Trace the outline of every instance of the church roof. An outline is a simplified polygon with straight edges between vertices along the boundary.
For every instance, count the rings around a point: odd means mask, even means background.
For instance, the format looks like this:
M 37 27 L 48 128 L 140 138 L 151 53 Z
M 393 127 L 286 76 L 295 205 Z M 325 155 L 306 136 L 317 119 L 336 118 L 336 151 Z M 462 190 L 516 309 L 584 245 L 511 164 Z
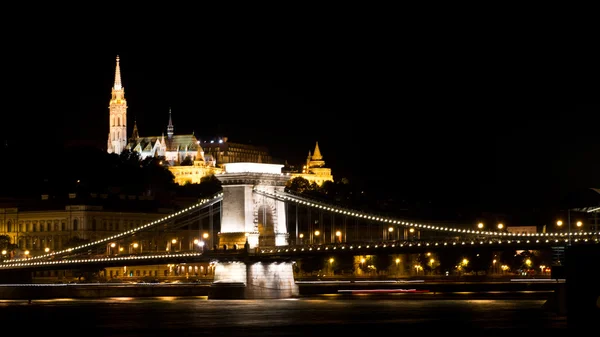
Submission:
M 186 135 L 174 135 L 169 139 L 165 137 L 166 146 L 168 151 L 185 151 L 187 148 L 187 151 L 197 151 L 199 147 L 196 137 L 192 134 Z M 142 151 L 150 151 L 156 143 L 156 142 L 161 140 L 164 136 L 152 136 L 150 137 L 141 137 L 137 139 L 131 139 L 127 147 L 127 148 L 131 149 L 135 149 L 139 145 Z
M 167 151 L 173 151 L 184 150 L 187 148 L 188 151 L 196 151 L 198 148 L 198 141 L 196 137 L 192 134 L 182 135 L 174 135 L 169 139 L 165 139 L 167 146 Z

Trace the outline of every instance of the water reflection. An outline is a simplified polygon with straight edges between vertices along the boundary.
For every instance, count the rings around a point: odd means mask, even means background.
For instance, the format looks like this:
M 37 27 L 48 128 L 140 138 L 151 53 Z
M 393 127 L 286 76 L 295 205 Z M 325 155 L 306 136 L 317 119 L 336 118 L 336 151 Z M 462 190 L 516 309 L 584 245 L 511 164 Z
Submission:
M 30 304 L 25 301 L 0 301 L 0 316 L 3 322 L 23 328 L 26 335 L 56 331 L 83 336 L 164 336 L 170 335 L 195 336 L 209 335 L 242 336 L 314 336 L 355 336 L 359 333 L 403 334 L 407 332 L 417 332 L 423 334 L 427 332 L 479 331 L 488 336 L 495 331 L 520 335 L 529 332 L 541 333 L 547 330 L 566 329 L 566 320 L 542 308 L 544 300 L 443 300 L 433 299 L 419 300 L 363 295 L 358 297 L 326 296 L 281 300 L 209 300 L 204 297 L 112 298 L 93 300 L 52 300 L 34 301 Z

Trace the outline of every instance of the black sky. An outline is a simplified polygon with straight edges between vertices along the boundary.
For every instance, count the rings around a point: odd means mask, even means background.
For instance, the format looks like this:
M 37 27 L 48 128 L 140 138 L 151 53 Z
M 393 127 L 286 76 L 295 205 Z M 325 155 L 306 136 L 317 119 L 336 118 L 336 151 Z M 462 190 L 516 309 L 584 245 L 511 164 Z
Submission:
M 389 55 L 326 53 L 319 49 L 268 48 L 261 53 L 245 45 L 191 53 L 166 46 L 149 50 L 98 48 L 94 51 L 72 48 L 65 52 L 47 49 L 20 54 L 7 70 L 4 82 L 13 84 L 3 91 L 13 104 L 6 110 L 2 138 L 11 146 L 40 149 L 47 154 L 67 144 L 82 143 L 105 147 L 108 133 L 108 104 L 113 83 L 116 54 L 121 56 L 122 80 L 128 105 L 128 134 L 136 120 L 141 136 L 165 133 L 170 108 L 176 133 L 194 133 L 202 140 L 226 135 L 230 141 L 268 146 L 273 156 L 293 164 L 303 161 L 318 141 L 325 161 L 336 178 L 347 177 L 385 193 L 415 194 L 449 200 L 458 195 L 468 195 L 475 199 L 493 197 L 505 200 L 511 196 L 524 202 L 531 198 L 550 196 L 572 187 L 600 187 L 600 105 L 540 101 L 525 92 L 526 86 L 517 79 L 510 81 L 498 77 L 498 72 L 483 71 L 483 62 L 440 63 L 432 56 L 421 58 L 415 55 L 410 62 L 400 63 Z

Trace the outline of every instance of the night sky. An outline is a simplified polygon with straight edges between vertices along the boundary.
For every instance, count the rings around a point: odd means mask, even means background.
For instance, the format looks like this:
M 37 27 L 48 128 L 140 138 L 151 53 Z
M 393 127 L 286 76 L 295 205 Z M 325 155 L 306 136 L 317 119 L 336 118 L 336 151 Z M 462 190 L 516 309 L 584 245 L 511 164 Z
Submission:
M 451 200 L 459 196 L 472 200 L 489 199 L 524 204 L 540 198 L 554 198 L 573 188 L 600 187 L 600 105 L 542 103 L 523 93 L 524 85 L 517 83 L 512 87 L 497 78 L 486 78 L 474 67 L 469 69 L 429 65 L 426 60 L 401 67 L 384 68 L 381 64 L 393 59 L 372 56 L 334 59 L 308 50 L 281 50 L 268 54 L 241 47 L 190 53 L 171 50 L 166 46 L 162 49 L 141 52 L 106 48 L 93 51 L 58 52 L 46 50 L 20 55 L 9 68 L 3 82 L 12 84 L 4 93 L 14 103 L 3 113 L 5 122 L 0 135 L 6 144 L 32 150 L 32 156 L 41 151 L 40 158 L 68 144 L 88 144 L 105 148 L 108 131 L 108 104 L 113 83 L 116 54 L 121 56 L 122 80 L 128 105 L 128 136 L 136 120 L 141 135 L 159 135 L 166 131 L 170 108 L 176 134 L 193 132 L 203 141 L 226 135 L 230 141 L 268 146 L 272 156 L 299 165 L 318 142 L 327 167 L 332 167 L 334 178 L 348 177 L 352 181 L 384 194 Z

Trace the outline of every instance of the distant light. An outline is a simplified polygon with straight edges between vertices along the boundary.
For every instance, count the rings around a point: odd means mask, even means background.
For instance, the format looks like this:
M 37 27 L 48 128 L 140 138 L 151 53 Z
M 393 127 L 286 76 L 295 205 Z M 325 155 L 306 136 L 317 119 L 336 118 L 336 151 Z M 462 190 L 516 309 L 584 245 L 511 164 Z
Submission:
M 210 143 L 214 143 L 214 140 L 211 140 Z
M 223 143 L 223 140 L 221 139 L 220 138 L 219 143 Z

